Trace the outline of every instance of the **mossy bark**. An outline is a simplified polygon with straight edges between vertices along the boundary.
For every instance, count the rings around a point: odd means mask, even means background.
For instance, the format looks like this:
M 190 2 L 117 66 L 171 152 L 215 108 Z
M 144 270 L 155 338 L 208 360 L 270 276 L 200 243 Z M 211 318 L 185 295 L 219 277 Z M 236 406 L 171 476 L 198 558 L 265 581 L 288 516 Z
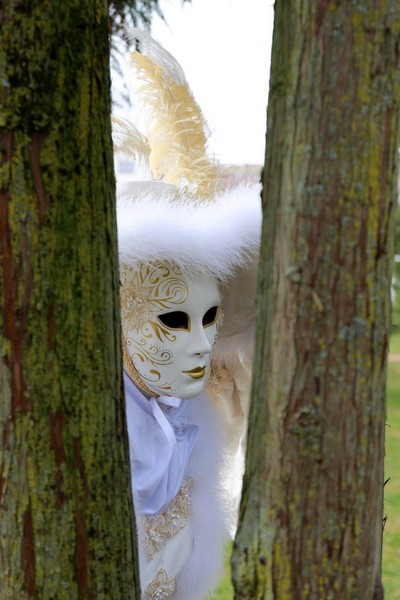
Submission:
M 139 599 L 134 546 L 135 542 L 121 372 L 114 184 L 110 120 L 110 93 L 107 1 L 54 0 L 50 2 L 5 0 L 0 6 L 0 276 L 1 280 L 0 445 L 0 587 L 2 600 L 49 599 Z
M 258 313 L 258 331 L 247 458 L 239 526 L 232 559 L 235 599 L 316 600 L 370 600 L 379 596 L 383 506 L 383 477 L 386 367 L 390 313 L 390 291 L 399 127 L 400 75 L 400 5 L 398 0 L 276 0 L 263 194 L 264 218 Z

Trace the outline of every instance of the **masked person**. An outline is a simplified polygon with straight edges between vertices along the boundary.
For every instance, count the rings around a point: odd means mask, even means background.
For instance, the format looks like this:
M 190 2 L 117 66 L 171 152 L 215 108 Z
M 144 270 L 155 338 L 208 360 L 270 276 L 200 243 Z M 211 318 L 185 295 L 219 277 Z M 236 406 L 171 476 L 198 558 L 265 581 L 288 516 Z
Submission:
M 172 57 L 145 33 L 135 30 L 134 35 L 140 44 L 140 52 L 133 53 L 132 61 L 139 82 L 136 89 L 146 117 L 146 139 L 131 125 L 117 120 L 114 141 L 116 149 L 148 161 L 154 179 L 127 183 L 118 190 L 118 228 L 120 263 L 122 336 L 125 390 L 133 491 L 138 534 L 142 599 L 201 600 L 216 584 L 221 574 L 224 545 L 236 524 L 231 490 L 233 466 L 244 439 L 249 386 L 254 322 L 255 281 L 261 222 L 259 186 L 246 186 L 224 189 L 220 169 L 206 156 L 204 123 L 180 67 Z

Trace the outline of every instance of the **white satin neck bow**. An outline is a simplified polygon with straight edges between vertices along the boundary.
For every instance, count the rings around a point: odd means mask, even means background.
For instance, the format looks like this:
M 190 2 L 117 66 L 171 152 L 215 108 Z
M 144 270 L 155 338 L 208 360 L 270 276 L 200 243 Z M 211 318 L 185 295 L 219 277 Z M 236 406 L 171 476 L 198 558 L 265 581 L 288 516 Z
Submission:
M 162 429 L 167 439 L 170 446 L 174 447 L 177 443 L 175 432 L 162 409 L 160 407 L 159 403 L 160 403 L 167 407 L 180 408 L 182 400 L 176 397 L 162 396 L 157 397 L 159 398 L 151 397 L 150 399 L 150 403 L 154 417 Z
M 188 471 L 189 460 L 198 434 L 198 426 L 187 421 L 187 403 L 197 399 L 183 400 L 176 397 L 165 396 L 147 399 L 124 371 L 124 382 L 132 480 L 132 486 L 136 508 L 140 514 L 153 515 L 162 511 L 177 494 Z

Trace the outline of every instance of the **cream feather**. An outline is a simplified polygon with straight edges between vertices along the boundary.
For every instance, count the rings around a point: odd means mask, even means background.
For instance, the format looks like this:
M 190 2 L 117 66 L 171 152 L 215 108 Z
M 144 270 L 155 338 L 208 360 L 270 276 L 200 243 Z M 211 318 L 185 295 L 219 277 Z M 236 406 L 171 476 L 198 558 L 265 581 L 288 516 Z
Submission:
M 207 143 L 206 124 L 201 111 L 191 92 L 182 70 L 176 60 L 145 32 L 134 30 L 133 35 L 140 43 L 141 54 L 136 51 L 131 54 L 130 61 L 138 80 L 137 96 L 145 114 L 146 131 L 151 150 L 150 155 L 150 166 L 156 179 L 182 187 L 190 183 L 190 189 L 203 198 L 210 198 L 215 195 L 218 179 L 218 166 L 208 157 L 206 149 Z
M 119 117 L 112 117 L 112 133 L 114 150 L 117 154 L 119 152 L 132 157 L 139 162 L 149 159 L 150 151 L 150 147 L 146 138 L 133 124 L 126 120 Z
M 187 85 L 186 77 L 182 68 L 175 58 L 164 48 L 147 32 L 138 28 L 133 28 L 128 33 L 131 40 L 136 42 L 136 45 L 139 46 L 140 53 L 147 56 L 165 72 L 176 84 Z

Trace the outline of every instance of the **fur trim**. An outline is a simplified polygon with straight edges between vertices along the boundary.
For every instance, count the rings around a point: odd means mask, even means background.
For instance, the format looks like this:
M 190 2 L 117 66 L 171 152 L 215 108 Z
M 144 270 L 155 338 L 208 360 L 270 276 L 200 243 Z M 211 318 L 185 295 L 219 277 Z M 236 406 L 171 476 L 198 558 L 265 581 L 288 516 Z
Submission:
M 179 194 L 174 186 L 165 184 L 147 182 L 149 183 L 130 183 L 119 191 L 117 212 L 120 261 L 135 268 L 144 263 L 155 261 L 169 261 L 178 265 L 184 270 L 190 272 L 199 272 L 213 276 L 222 281 L 231 278 L 238 268 L 247 266 L 252 261 L 257 261 L 260 241 L 261 221 L 260 186 L 239 186 L 221 193 L 211 202 L 202 202 L 190 195 Z
M 231 463 L 230 458 L 223 449 L 226 445 L 219 420 L 207 395 L 203 394 L 189 403 L 188 420 L 199 425 L 199 433 L 189 466 L 189 473 L 194 481 L 192 496 L 192 515 L 191 520 L 194 537 L 193 551 L 187 564 L 178 577 L 178 592 L 175 600 L 201 600 L 217 585 L 223 574 L 224 546 L 234 534 L 235 520 L 234 506 L 226 485 Z

